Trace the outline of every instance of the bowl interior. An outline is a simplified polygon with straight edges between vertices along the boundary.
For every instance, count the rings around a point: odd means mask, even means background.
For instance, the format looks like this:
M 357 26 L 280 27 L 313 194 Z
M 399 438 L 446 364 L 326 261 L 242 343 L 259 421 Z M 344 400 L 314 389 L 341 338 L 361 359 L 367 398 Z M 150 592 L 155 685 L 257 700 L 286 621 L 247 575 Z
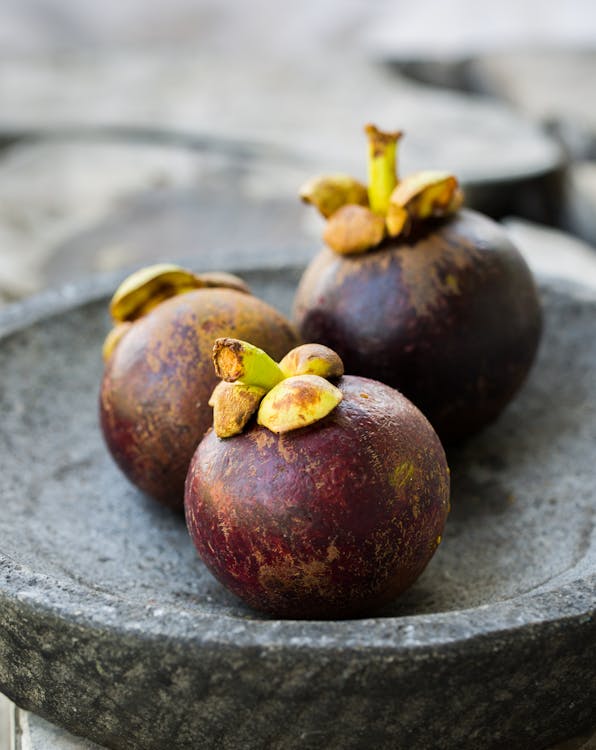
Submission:
M 189 539 L 183 517 L 162 508 L 132 487 L 116 468 L 103 443 L 98 424 L 97 398 L 102 369 L 101 342 L 109 327 L 105 298 L 52 315 L 0 339 L 0 469 L 3 511 L 0 521 L 0 549 L 3 555 L 34 575 L 43 573 L 50 588 L 80 591 L 82 599 L 102 594 L 139 607 L 193 616 L 207 613 L 256 621 L 268 619 L 244 607 L 207 572 Z M 579 577 L 593 562 L 592 526 L 596 421 L 596 345 L 593 333 L 596 303 L 582 303 L 547 286 L 542 291 L 545 310 L 545 332 L 538 359 L 524 388 L 498 421 L 477 438 L 448 455 L 452 472 L 452 509 L 441 547 L 416 585 L 380 613 L 382 617 L 427 615 L 479 607 L 511 599 Z M 255 292 L 288 313 L 298 274 L 296 270 L 274 273 L 256 271 L 246 275 Z

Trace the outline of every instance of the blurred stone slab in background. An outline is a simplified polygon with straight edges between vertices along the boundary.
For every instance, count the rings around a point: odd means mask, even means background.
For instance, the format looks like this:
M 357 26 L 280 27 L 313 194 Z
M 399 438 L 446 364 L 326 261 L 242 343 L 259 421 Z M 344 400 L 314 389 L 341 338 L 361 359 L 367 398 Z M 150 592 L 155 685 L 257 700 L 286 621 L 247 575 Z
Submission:
M 448 3 L 438 0 L 419 0 L 415 3 L 381 3 L 363 33 L 369 54 L 388 60 L 455 62 L 497 52 L 518 48 L 563 46 L 590 47 L 594 45 L 594 22 L 596 9 L 592 0 L 568 0 L 564 3 L 545 3 L 541 0 L 502 0 L 498 3 L 487 0 L 452 0 Z
M 42 134 L 66 128 L 119 126 L 135 133 L 163 131 L 183 137 L 207 135 L 263 144 L 272 149 L 291 150 L 323 168 L 365 171 L 362 126 L 369 120 L 389 129 L 401 128 L 408 134 L 401 147 L 400 160 L 404 171 L 433 167 L 455 171 L 468 183 L 524 178 L 556 169 L 563 158 L 556 143 L 525 117 L 496 102 L 416 85 L 380 67 L 349 56 L 271 64 L 266 58 L 243 61 L 209 59 L 199 54 L 143 55 L 123 54 L 93 57 L 70 56 L 54 60 L 5 60 L 0 71 L 0 130 L 11 136 L 32 133 Z
M 588 50 L 568 49 L 532 49 L 485 56 L 477 59 L 469 66 L 469 83 L 474 90 L 495 96 L 512 104 L 517 110 L 537 121 L 558 125 L 560 133 L 576 156 L 596 156 L 596 106 L 595 93 L 596 71 L 596 10 L 591 25 L 593 48 Z
M 596 77 L 596 5 L 590 0 L 571 0 L 565 3 L 545 3 L 540 0 L 508 0 L 498 3 L 457 0 L 447 3 L 436 0 L 423 0 L 408 6 L 382 6 L 363 33 L 370 56 L 390 64 L 413 79 L 432 84 L 490 96 L 511 104 L 518 111 L 538 122 L 552 123 L 574 156 L 596 158 L 596 104 L 594 98 L 594 81 Z
M 303 57 L 314 51 L 367 54 L 449 59 L 532 45 L 593 45 L 593 0 L 568 0 L 564 3 L 545 3 L 540 0 L 502 0 L 498 4 L 487 0 L 421 0 L 412 4 L 396 3 L 392 0 L 377 0 L 372 4 L 366 0 L 307 0 L 294 4 L 281 4 L 271 0 L 254 0 L 248 5 L 232 0 L 172 0 L 148 3 L 144 0 L 104 0 L 100 4 L 92 0 L 62 0 L 23 2 L 19 0 L 3 0 L 0 50 L 9 55 L 59 55 L 75 51 L 115 51 L 121 48 L 162 50 L 167 48 L 204 49 L 212 55 L 262 56 L 265 52 L 278 58 Z
M 511 237 L 522 253 L 535 274 L 559 277 L 575 283 L 596 286 L 596 254 L 594 247 L 565 232 L 510 216 L 503 222 Z
M 569 170 L 566 182 L 565 195 L 565 208 L 564 223 L 568 230 L 582 238 L 596 247 L 596 162 L 583 161 L 575 163 Z
M 8 298 L 23 296 L 46 286 L 63 284 L 97 272 L 108 272 L 166 260 L 187 260 L 199 269 L 210 270 L 223 266 L 246 270 L 265 264 L 273 269 L 308 262 L 320 244 L 322 221 L 314 209 L 301 204 L 297 196 L 298 185 L 312 173 L 311 165 L 299 159 L 266 156 L 258 151 L 238 151 L 233 142 L 215 141 L 201 150 L 97 136 L 72 140 L 42 140 L 9 149 L 0 161 L 0 288 Z M 596 254 L 581 242 L 544 229 L 532 248 L 535 259 L 564 274 L 577 269 L 580 279 L 596 260 Z
M 548 49 L 510 50 L 501 54 L 496 53 L 458 60 L 438 60 L 434 59 L 414 60 L 392 60 L 389 67 L 413 80 L 484 96 L 506 103 L 535 122 L 544 124 L 564 145 L 571 157 L 579 159 L 596 158 L 596 105 L 593 94 L 596 77 L 596 49 L 584 50 L 552 48 Z
M 6 138 L 46 136 L 46 143 L 25 141 L 0 153 L 0 288 L 20 295 L 84 269 L 89 272 L 143 259 L 186 256 L 200 248 L 238 254 L 239 261 L 257 253 L 268 258 L 310 247 L 311 237 L 303 228 L 313 226 L 316 219 L 298 204 L 296 194 L 303 180 L 319 172 L 345 171 L 366 180 L 366 144 L 362 129 L 365 120 L 406 131 L 399 157 L 401 174 L 420 168 L 444 168 L 457 174 L 465 187 L 468 205 L 498 217 L 512 213 L 557 224 L 565 157 L 557 143 L 526 118 L 497 103 L 415 85 L 386 70 L 349 57 L 272 65 L 261 59 L 245 65 L 193 55 L 112 55 L 5 60 L 0 70 L 0 128 Z M 72 242 L 77 251 L 55 250 Z M 60 266 L 58 256 L 69 260 Z
M 4 0 L 0 28 L 0 96 L 3 106 L 0 118 L 5 135 L 13 129 L 82 123 L 126 122 L 163 124 L 191 130 L 214 129 L 199 117 L 206 105 L 223 133 L 240 110 L 243 116 L 237 123 L 247 138 L 251 116 L 257 115 L 261 126 L 271 112 L 284 127 L 328 118 L 330 109 L 353 129 L 343 104 L 348 91 L 352 103 L 363 100 L 356 108 L 357 123 L 378 115 L 368 102 L 379 99 L 379 74 L 372 78 L 370 60 L 434 66 L 438 78 L 470 60 L 479 61 L 474 76 L 484 88 L 510 99 L 531 115 L 540 117 L 564 106 L 570 120 L 579 117 L 594 121 L 591 92 L 596 8 L 591 0 L 570 0 L 565 3 L 544 3 L 539 0 L 491 2 L 487 0 L 424 0 L 410 5 L 379 0 L 372 5 L 364 0 L 304 0 L 299 4 L 281 6 L 273 0 L 255 0 L 246 6 L 231 0 L 175 0 L 156 2 L 106 0 L 100 4 L 88 0 L 23 3 L 18 0 Z M 296 109 L 306 92 L 308 105 L 315 97 L 319 107 L 305 107 L 296 121 Z M 261 110 L 262 96 L 278 104 Z M 269 140 L 272 123 L 266 123 L 262 140 Z M 396 114 L 385 125 L 392 126 L 401 115 Z
M 148 262 L 186 257 L 195 258 L 200 267 L 214 269 L 222 264 L 249 267 L 306 261 L 314 251 L 314 239 L 302 228 L 315 221 L 314 212 L 302 206 L 297 195 L 299 185 L 309 174 L 291 160 L 268 159 L 247 148 L 241 152 L 231 143 L 213 142 L 204 149 L 163 146 L 148 142 L 92 137 L 24 143 L 7 151 L 0 161 L 0 289 L 14 296 L 24 296 L 47 285 L 64 283 L 95 272 L 103 272 Z
M 577 170 L 566 193 L 563 189 L 564 157 L 558 144 L 527 119 L 498 103 L 415 85 L 385 69 L 348 59 L 328 59 L 330 80 L 337 82 L 329 94 L 323 85 L 320 64 L 268 66 L 257 61 L 246 67 L 222 61 L 211 66 L 199 55 L 65 57 L 55 60 L 8 61 L 0 71 L 0 97 L 12 104 L 0 113 L 0 126 L 6 134 L 45 133 L 46 140 L 26 141 L 5 150 L 0 157 L 0 291 L 14 297 L 89 273 L 169 258 L 196 257 L 207 268 L 223 253 L 240 268 L 252 262 L 278 263 L 307 261 L 319 240 L 320 225 L 314 212 L 299 205 L 296 195 L 300 183 L 314 173 L 341 170 L 366 178 L 363 118 L 391 127 L 397 124 L 407 131 L 400 150 L 401 173 L 428 166 L 449 168 L 462 178 L 470 205 L 495 216 L 516 215 L 560 225 L 563 212 L 567 226 L 592 240 L 590 182 Z
M 215 136 L 195 139 L 193 148 L 175 140 L 168 145 L 145 138 L 122 138 L 98 133 L 21 142 L 0 155 L 0 292 L 17 298 L 47 286 L 68 282 L 85 275 L 170 259 L 192 258 L 200 268 L 213 269 L 222 265 L 243 269 L 265 264 L 272 267 L 308 262 L 319 244 L 322 223 L 314 208 L 302 206 L 298 198 L 299 186 L 318 171 L 334 171 L 310 160 L 287 148 L 273 148 Z M 468 205 L 533 216 L 558 205 L 559 174 L 554 170 L 511 181 L 483 179 L 466 183 Z M 364 163 L 366 148 L 361 128 L 357 127 L 355 148 Z M 419 140 L 419 150 L 435 151 L 440 161 L 441 145 L 431 141 L 427 150 Z M 505 132 L 494 136 L 504 149 Z M 347 163 L 355 162 L 346 145 Z M 361 175 L 361 165 L 352 164 L 354 171 Z
M 365 0 L 303 0 L 299 3 L 281 4 L 273 0 L 255 0 L 245 4 L 232 0 L 129 0 L 103 0 L 102 4 L 91 0 L 35 0 L 25 3 L 20 0 L 3 0 L 3 23 L 0 27 L 0 49 L 11 55 L 33 56 L 38 55 L 55 56 L 77 51 L 85 53 L 112 52 L 123 49 L 162 51 L 166 49 L 205 50 L 211 55 L 262 57 L 265 53 L 277 57 L 305 56 L 312 51 L 339 50 L 345 53 L 348 48 L 357 47 L 363 30 L 376 13 L 371 14 L 370 3 Z M 391 4 L 391 0 L 376 0 L 377 8 Z

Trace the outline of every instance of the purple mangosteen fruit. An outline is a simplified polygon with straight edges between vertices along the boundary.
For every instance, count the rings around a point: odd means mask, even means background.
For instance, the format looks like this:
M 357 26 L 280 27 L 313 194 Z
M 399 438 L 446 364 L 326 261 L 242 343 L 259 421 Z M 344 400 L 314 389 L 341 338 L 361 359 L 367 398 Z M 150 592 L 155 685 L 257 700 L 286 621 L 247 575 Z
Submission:
M 213 420 L 208 400 L 218 380 L 213 370 L 212 355 L 213 342 L 220 336 L 248 336 L 280 357 L 299 342 L 295 329 L 280 313 L 251 294 L 242 280 L 229 274 L 196 274 L 168 263 L 141 269 L 125 280 L 115 293 L 110 307 L 115 326 L 104 344 L 105 367 L 100 391 L 100 418 L 105 441 L 116 463 L 133 484 L 165 505 L 182 511 L 186 471 L 195 449 Z
M 407 398 L 385 384 L 363 377 L 344 375 L 341 359 L 325 346 L 306 344 L 292 351 L 279 363 L 246 342 L 224 339 L 216 341 L 214 357 L 218 375 L 224 379 L 213 392 L 214 428 L 205 435 L 191 461 L 186 482 L 185 509 L 188 530 L 202 560 L 220 582 L 252 608 L 278 617 L 299 619 L 359 616 L 373 611 L 393 599 L 418 578 L 439 546 L 449 509 L 449 471 L 442 445 L 429 422 Z
M 454 176 L 440 172 L 419 172 L 398 181 L 395 169 L 396 145 L 401 133 L 383 133 L 373 126 L 366 126 L 369 139 L 369 187 L 345 176 L 317 178 L 303 187 L 302 198 L 315 205 L 327 219 L 324 236 L 327 246 L 313 259 L 303 275 L 294 302 L 294 318 L 303 339 L 317 341 L 337 351 L 349 372 L 377 379 L 400 390 L 423 411 L 445 443 L 467 437 L 494 420 L 521 387 L 534 360 L 541 333 L 541 310 L 536 287 L 526 262 L 500 225 L 475 211 L 461 209 L 463 197 Z

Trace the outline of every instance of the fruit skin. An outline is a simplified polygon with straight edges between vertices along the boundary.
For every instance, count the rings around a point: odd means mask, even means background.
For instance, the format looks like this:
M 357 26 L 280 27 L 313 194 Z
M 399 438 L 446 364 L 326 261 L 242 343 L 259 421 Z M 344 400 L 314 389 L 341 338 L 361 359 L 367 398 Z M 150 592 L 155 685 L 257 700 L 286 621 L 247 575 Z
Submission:
M 420 575 L 439 544 L 449 509 L 449 473 L 442 445 L 426 418 L 405 397 L 382 383 L 363 378 L 344 375 L 337 383 L 344 396 L 340 404 L 326 417 L 315 424 L 279 436 L 254 423 L 242 434 L 222 440 L 212 430 L 205 435 L 192 460 L 186 482 L 185 507 L 187 524 L 196 548 L 208 568 L 223 584 L 252 607 L 283 618 L 332 618 L 363 614 L 393 599 Z
M 294 328 L 281 314 L 254 296 L 236 290 L 220 288 L 205 288 L 187 292 L 164 301 L 130 326 L 107 361 L 100 390 L 100 421 L 106 443 L 116 462 L 133 484 L 162 503 L 178 510 L 183 509 L 184 482 L 189 462 L 197 445 L 212 422 L 212 410 L 207 403 L 218 380 L 213 368 L 212 351 L 214 339 L 224 336 L 248 338 L 280 359 L 299 342 Z
M 342 257 L 324 248 L 305 270 L 294 301 L 294 318 L 303 338 L 327 345 L 341 355 L 347 372 L 372 377 L 399 389 L 423 411 L 446 444 L 471 435 L 495 419 L 521 386 L 533 362 L 541 334 L 541 311 L 536 287 L 524 259 L 498 224 L 476 212 L 463 210 L 448 219 L 426 223 L 407 240 L 388 240 L 379 247 L 358 257 Z

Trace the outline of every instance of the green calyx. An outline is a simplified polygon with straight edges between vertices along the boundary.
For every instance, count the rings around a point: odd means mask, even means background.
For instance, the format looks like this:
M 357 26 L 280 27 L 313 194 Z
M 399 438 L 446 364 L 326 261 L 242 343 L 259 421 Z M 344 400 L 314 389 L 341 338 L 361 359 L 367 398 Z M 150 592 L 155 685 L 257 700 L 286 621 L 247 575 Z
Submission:
M 400 180 L 397 171 L 397 144 L 402 136 L 401 131 L 385 132 L 371 124 L 364 126 L 368 139 L 368 187 L 345 175 L 313 178 L 299 191 L 303 200 L 316 206 L 327 221 L 323 237 L 327 245 L 338 254 L 349 255 L 362 253 L 378 245 L 387 237 L 407 235 L 415 224 L 431 218 L 444 217 L 457 211 L 463 203 L 463 195 L 454 176 L 446 172 L 426 170 L 414 173 Z
M 328 415 L 342 400 L 342 392 L 327 379 L 339 377 L 343 374 L 343 364 L 337 354 L 326 347 L 316 344 L 306 344 L 291 350 L 278 365 L 262 350 L 247 342 L 230 338 L 222 338 L 215 341 L 213 356 L 216 373 L 222 380 L 215 389 L 209 402 L 214 411 L 214 429 L 218 437 L 225 438 L 241 433 L 253 414 L 257 413 L 257 423 L 278 434 L 310 425 Z

